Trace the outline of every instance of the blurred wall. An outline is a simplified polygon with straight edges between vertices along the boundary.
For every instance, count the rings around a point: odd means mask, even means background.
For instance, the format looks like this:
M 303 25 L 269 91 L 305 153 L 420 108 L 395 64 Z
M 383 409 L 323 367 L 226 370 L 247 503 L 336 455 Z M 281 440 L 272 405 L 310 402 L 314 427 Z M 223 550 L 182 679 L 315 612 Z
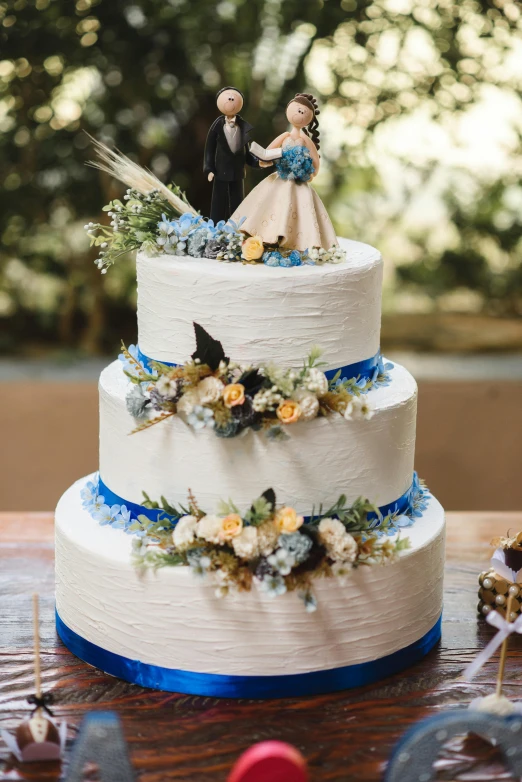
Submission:
M 419 382 L 419 406 L 416 468 L 448 510 L 514 510 L 522 508 L 522 381 L 505 382 L 481 381 L 424 381 Z M 0 461 L 0 510 L 52 510 L 60 495 L 73 481 L 98 468 L 98 396 L 96 384 L 92 382 L 24 382 L 0 383 L 0 430 L 3 434 Z

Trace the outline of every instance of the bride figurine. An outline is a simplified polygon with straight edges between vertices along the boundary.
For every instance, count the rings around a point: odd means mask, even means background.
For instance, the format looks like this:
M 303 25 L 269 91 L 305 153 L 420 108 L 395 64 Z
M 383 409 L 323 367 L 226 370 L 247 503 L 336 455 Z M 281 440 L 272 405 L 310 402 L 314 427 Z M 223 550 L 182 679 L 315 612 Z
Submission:
M 283 133 L 271 142 L 267 149 L 282 148 L 281 157 L 275 162 L 276 172 L 266 178 L 250 192 L 231 217 L 237 223 L 243 219 L 240 230 L 250 235 L 260 237 L 265 245 L 278 245 L 282 248 L 303 251 L 318 248 L 329 249 L 338 245 L 334 229 L 321 200 L 309 183 L 317 175 L 320 166 L 319 147 L 318 114 L 317 101 L 311 94 L 299 93 L 287 104 L 286 116 L 291 125 L 291 130 Z

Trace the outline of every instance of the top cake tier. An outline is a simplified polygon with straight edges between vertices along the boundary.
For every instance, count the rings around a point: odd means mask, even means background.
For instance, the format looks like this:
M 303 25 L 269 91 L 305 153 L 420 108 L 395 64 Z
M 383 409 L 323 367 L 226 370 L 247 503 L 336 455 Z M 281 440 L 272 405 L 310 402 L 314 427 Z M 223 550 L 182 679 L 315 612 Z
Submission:
M 379 252 L 369 245 L 340 238 L 340 244 L 347 253 L 347 260 L 338 264 L 284 268 L 255 264 L 227 263 L 210 259 L 162 255 L 150 257 L 138 252 L 137 263 L 138 293 L 138 340 L 140 350 L 147 358 L 182 365 L 195 350 L 193 322 L 197 322 L 222 343 L 226 353 L 232 360 L 245 365 L 273 362 L 286 367 L 299 367 L 313 344 L 321 347 L 325 370 L 339 368 L 372 358 L 379 350 L 381 311 L 382 260 Z

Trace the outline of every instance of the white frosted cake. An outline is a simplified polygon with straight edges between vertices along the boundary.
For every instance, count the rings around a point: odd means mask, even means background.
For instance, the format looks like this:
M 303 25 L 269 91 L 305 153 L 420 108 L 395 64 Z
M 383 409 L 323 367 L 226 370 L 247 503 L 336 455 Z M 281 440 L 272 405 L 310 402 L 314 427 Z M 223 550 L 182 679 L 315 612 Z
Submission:
M 402 367 L 385 361 L 379 354 L 382 266 L 379 251 L 358 242 L 339 240 L 347 258 L 339 263 L 282 268 L 168 254 L 138 254 L 138 343 L 103 371 L 100 378 L 100 472 L 77 481 L 62 497 L 56 510 L 56 602 L 58 631 L 65 644 L 83 660 L 112 674 L 147 687 L 190 693 L 237 697 L 268 697 L 318 693 L 365 684 L 413 665 L 434 646 L 440 635 L 444 549 L 444 515 L 441 506 L 416 477 L 414 466 L 417 388 L 413 377 Z

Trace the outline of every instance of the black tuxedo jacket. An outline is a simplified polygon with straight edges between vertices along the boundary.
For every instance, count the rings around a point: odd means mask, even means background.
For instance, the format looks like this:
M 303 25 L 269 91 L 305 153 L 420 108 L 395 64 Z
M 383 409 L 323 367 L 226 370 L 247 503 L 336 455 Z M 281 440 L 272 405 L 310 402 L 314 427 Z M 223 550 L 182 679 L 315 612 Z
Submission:
M 236 153 L 231 152 L 224 130 L 225 118 L 223 114 L 215 120 L 208 133 L 204 153 L 204 170 L 205 174 L 212 172 L 217 180 L 230 182 L 243 179 L 245 175 L 245 164 L 255 167 L 259 167 L 259 161 L 250 152 L 248 146 L 249 141 L 248 134 L 253 127 L 238 115 L 236 117 L 236 122 L 241 134 L 241 145 Z

